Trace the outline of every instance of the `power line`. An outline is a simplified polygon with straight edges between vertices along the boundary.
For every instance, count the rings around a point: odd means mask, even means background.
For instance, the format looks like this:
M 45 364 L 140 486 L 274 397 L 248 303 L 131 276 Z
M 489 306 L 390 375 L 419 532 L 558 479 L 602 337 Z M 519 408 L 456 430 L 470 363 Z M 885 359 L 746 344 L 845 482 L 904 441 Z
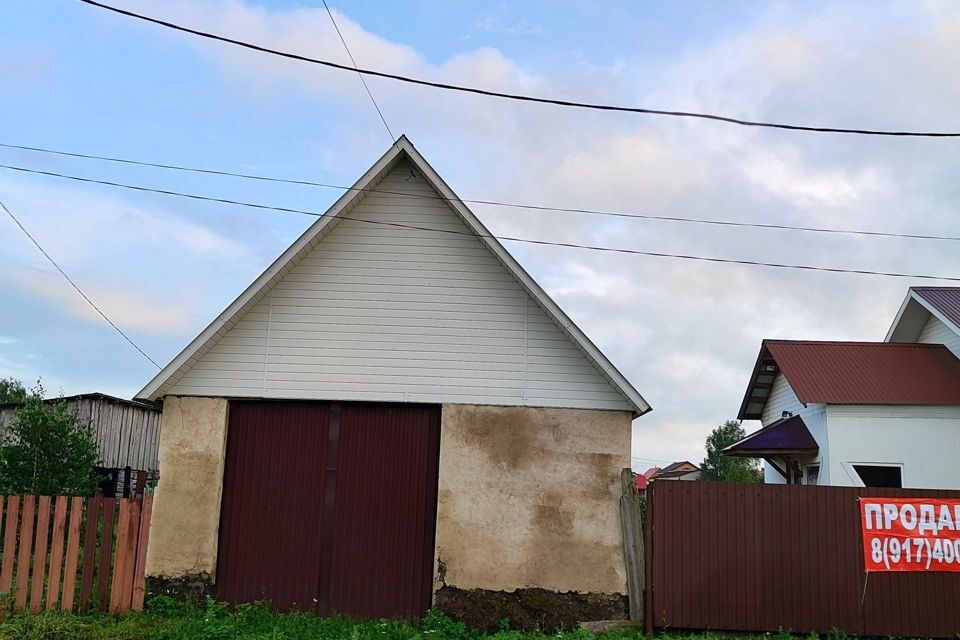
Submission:
M 878 136 L 905 137 L 960 137 L 959 132 L 926 132 L 809 126 L 747 120 L 731 117 L 699 112 L 655 109 L 573 101 L 502 92 L 432 81 L 375 70 L 352 67 L 329 61 L 277 50 L 243 41 L 187 27 L 105 4 L 92 0 L 80 0 L 81 2 L 123 15 L 200 37 L 230 44 L 252 50 L 289 59 L 321 65 L 326 67 L 418 85 L 440 89 L 519 101 L 585 109 L 710 120 L 751 127 L 771 128 L 785 130 L 824 133 L 839 133 Z
M 727 264 L 733 264 L 797 270 L 904 278 L 940 280 L 960 282 L 960 278 L 925 274 L 914 274 L 828 267 L 713 257 L 688 254 L 679 254 L 541 240 L 508 236 L 485 235 L 473 233 L 379 220 L 370 220 L 333 215 L 328 217 L 383 226 L 499 240 L 543 246 L 554 246 L 594 251 Z M 325 217 L 324 213 L 300 209 L 240 201 L 231 199 L 200 195 L 69 175 L 60 173 L 0 164 L 0 168 L 21 172 L 36 174 L 82 182 L 211 202 L 318 217 Z
M 148 355 L 115 323 L 87 296 L 71 278 L 47 252 L 19 220 L 1 200 L 0 206 L 43 255 L 92 308 L 149 362 L 159 369 L 161 369 L 160 365 Z
M 390 137 L 392 142 L 396 141 L 396 137 L 392 132 L 362 73 L 359 72 L 358 66 L 340 30 L 328 5 L 326 0 L 323 1 L 324 6 L 342 44 L 355 69 L 357 70 L 358 76 L 366 91 Z
M 556 207 L 492 200 L 462 198 L 460 202 L 541 212 L 554 212 L 596 215 L 620 218 L 734 227 L 809 232 L 831 234 L 868 236 L 941 241 L 960 241 L 960 236 L 912 233 L 903 233 L 854 229 L 814 227 L 768 223 L 760 223 L 624 212 L 582 208 Z M 313 181 L 267 176 L 144 161 L 63 151 L 37 147 L 4 143 L 0 142 L 0 147 L 30 151 L 63 156 L 172 170 L 269 182 L 351 191 L 363 191 L 356 187 Z M 378 189 L 380 193 L 405 197 L 450 202 L 449 198 L 439 195 L 428 195 Z

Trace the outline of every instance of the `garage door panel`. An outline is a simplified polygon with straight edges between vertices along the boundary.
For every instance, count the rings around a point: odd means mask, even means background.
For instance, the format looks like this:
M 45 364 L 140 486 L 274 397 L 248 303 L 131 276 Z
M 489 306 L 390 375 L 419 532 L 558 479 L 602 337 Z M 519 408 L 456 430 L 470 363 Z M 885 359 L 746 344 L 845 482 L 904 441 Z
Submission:
M 436 508 L 440 413 L 438 407 L 397 407 L 370 405 L 344 405 L 341 422 L 330 592 L 330 606 L 333 611 L 359 617 L 378 617 L 386 612 L 395 617 L 420 616 L 429 608 L 432 584 Z
M 279 610 L 301 609 L 326 614 L 334 611 L 362 618 L 421 616 L 431 604 L 438 475 L 440 408 L 435 406 L 350 404 L 303 402 L 237 401 L 231 403 L 217 573 L 217 598 L 234 603 L 268 600 Z
M 218 556 L 217 598 L 229 602 L 269 600 L 280 610 L 313 610 L 317 604 L 321 556 L 320 531 L 323 524 L 323 503 L 315 498 L 323 495 L 330 411 L 328 405 L 260 402 L 236 402 L 231 404 L 221 517 L 220 545 Z

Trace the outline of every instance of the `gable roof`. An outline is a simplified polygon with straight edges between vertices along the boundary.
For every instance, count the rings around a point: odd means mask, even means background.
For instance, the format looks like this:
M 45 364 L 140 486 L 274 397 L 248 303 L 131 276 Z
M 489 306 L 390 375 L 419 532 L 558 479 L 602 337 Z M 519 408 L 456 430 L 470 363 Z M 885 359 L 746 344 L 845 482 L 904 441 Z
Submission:
M 740 410 L 739 419 L 759 419 L 777 373 L 783 374 L 801 403 L 911 405 L 960 405 L 960 361 L 943 345 L 909 343 L 764 340 Z
M 698 466 L 689 461 L 677 461 L 679 462 L 674 462 L 663 468 L 657 473 L 661 474 L 670 473 L 681 470 L 687 472 L 699 470 Z M 689 465 L 690 469 L 681 469 L 685 465 Z
M 935 316 L 960 336 L 960 287 L 911 287 L 908 292 L 885 338 L 885 341 L 910 342 L 918 339 L 930 315 Z
M 257 304 L 263 299 L 265 295 L 329 234 L 376 186 L 399 162 L 408 161 L 462 222 L 477 238 L 510 275 L 624 400 L 636 417 L 650 411 L 650 406 L 627 380 L 491 234 L 426 161 L 404 135 L 386 151 L 387 152 L 232 303 L 138 393 L 136 398 L 155 399 L 164 395 L 167 389 L 181 377 Z

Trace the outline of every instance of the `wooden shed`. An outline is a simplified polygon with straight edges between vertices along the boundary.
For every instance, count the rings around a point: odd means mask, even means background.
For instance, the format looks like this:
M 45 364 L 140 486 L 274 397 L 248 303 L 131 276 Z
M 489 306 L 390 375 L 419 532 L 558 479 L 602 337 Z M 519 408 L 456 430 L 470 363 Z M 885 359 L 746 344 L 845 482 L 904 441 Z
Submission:
M 369 617 L 422 615 L 432 605 L 455 614 L 478 609 L 503 618 L 502 603 L 552 602 L 540 619 L 623 617 L 626 612 L 626 587 L 619 519 L 620 470 L 630 464 L 631 420 L 650 409 L 641 395 L 489 232 L 403 136 L 340 199 L 139 393 L 139 399 L 164 401 L 160 469 L 147 571 L 156 587 L 172 592 L 184 587 L 233 602 L 270 599 L 276 607 Z
M 156 478 L 159 468 L 159 453 L 161 410 L 157 404 L 138 400 L 127 400 L 100 393 L 89 393 L 47 400 L 47 402 L 64 402 L 84 420 L 92 423 L 100 459 L 100 474 L 104 479 L 101 488 L 105 493 L 121 495 L 128 493 L 127 489 L 135 485 L 136 479 L 141 472 L 152 478 Z M 0 434 L 16 415 L 21 404 L 2 404 L 0 408 Z

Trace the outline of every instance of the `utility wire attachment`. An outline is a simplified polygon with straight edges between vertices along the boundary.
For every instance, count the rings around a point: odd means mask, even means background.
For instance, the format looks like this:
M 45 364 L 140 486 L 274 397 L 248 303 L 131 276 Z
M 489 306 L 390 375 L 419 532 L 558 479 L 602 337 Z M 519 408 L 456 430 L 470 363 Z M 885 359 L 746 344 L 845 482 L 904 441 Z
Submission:
M 0 206 L 43 255 L 79 294 L 100 316 L 146 359 L 158 369 L 163 368 L 148 355 L 115 323 L 90 299 L 39 243 L 30 233 L 20 221 L 1 200 Z
M 323 0 L 323 4 L 338 35 L 354 67 L 357 71 L 357 74 L 389 135 L 392 143 L 396 141 L 396 138 L 392 132 L 381 110 L 368 85 L 362 73 L 360 73 L 358 66 L 338 26 L 330 8 L 325 0 Z

